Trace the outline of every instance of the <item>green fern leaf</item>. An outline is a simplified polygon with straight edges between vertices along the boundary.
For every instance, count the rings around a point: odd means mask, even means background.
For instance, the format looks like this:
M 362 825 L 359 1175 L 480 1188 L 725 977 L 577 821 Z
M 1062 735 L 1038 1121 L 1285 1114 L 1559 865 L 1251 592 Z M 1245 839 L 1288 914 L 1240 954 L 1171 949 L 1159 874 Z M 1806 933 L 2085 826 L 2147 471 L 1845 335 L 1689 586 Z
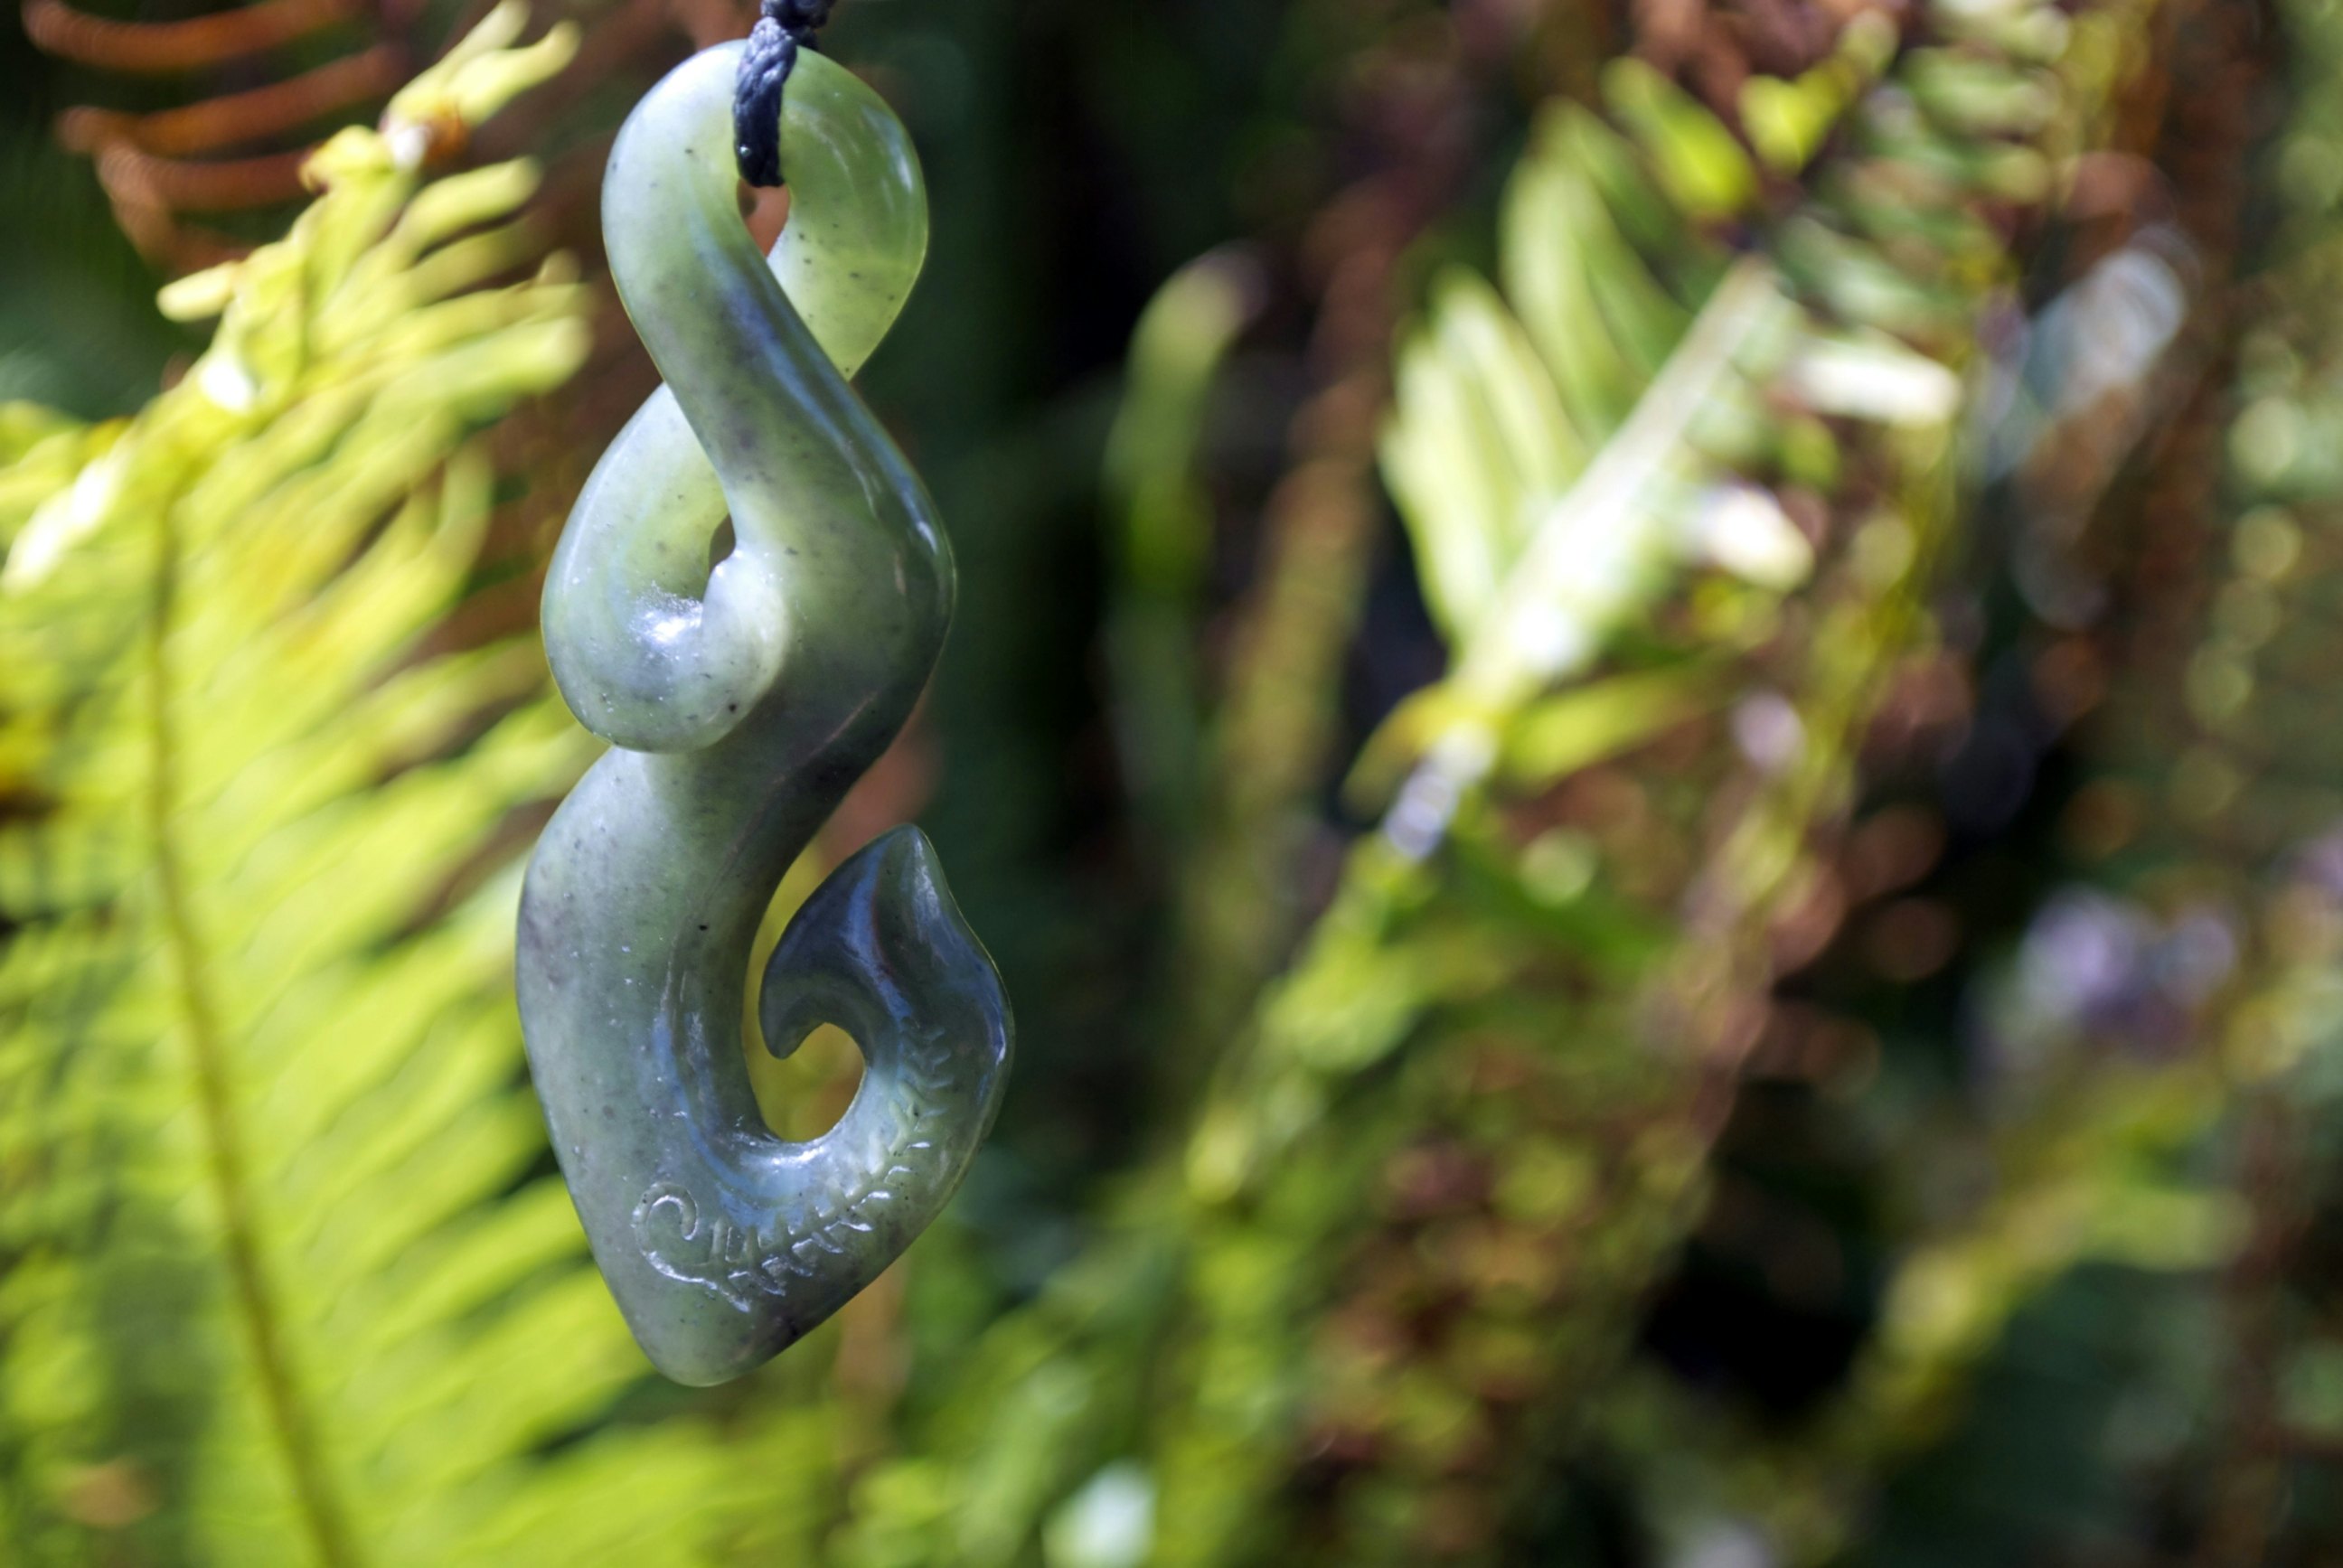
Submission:
M 413 167 L 424 125 L 477 119 L 560 64 L 567 35 L 512 50 L 519 13 L 506 9 L 395 101 L 382 132 L 345 131 L 311 165 L 322 194 L 283 241 L 167 291 L 176 312 L 226 311 L 207 352 L 126 426 L 88 427 L 19 407 L 1 415 L 0 525 L 0 1533 L 28 1563 L 684 1563 L 775 1551 L 827 1501 L 775 1488 L 760 1443 L 815 1441 L 816 1406 L 729 1433 L 689 1400 L 662 1420 L 613 1427 L 611 1406 L 648 1374 L 589 1261 L 526 1082 L 509 981 L 520 823 L 569 784 L 593 749 L 553 699 L 533 638 L 449 649 L 434 632 L 470 589 L 497 486 L 480 428 L 568 377 L 586 353 L 585 292 L 556 262 L 521 283 L 487 286 L 523 256 L 513 221 L 535 178 L 517 164 L 424 184 Z

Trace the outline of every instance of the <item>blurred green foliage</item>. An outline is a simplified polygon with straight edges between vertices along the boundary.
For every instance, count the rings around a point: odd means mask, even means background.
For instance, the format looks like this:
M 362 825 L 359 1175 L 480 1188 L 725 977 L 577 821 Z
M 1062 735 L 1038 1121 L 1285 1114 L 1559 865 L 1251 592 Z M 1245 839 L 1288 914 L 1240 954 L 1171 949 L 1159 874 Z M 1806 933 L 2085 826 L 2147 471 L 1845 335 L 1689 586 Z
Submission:
M 1130 6 L 900 0 L 844 5 L 830 42 L 896 101 L 925 147 L 938 205 L 934 271 L 869 383 L 943 502 L 964 566 L 963 614 L 924 721 L 843 812 L 820 857 L 919 812 L 1009 977 L 1027 1045 L 998 1135 L 950 1216 L 835 1324 L 742 1384 L 688 1392 L 650 1378 L 592 1275 L 522 1076 L 507 976 L 518 859 L 590 747 L 551 697 L 527 620 L 536 569 L 625 357 L 590 257 L 546 256 L 562 181 L 498 160 L 427 176 L 415 155 L 549 76 L 564 115 L 520 122 L 558 176 L 625 107 L 604 14 L 521 51 L 508 12 L 311 163 L 317 196 L 278 241 L 162 292 L 33 117 L 0 126 L 9 211 L 71 192 L 1 239 L 0 440 L 0 1543 L 31 1563 L 812 1563 L 879 1565 L 2320 1563 L 2343 1552 L 2338 1029 L 2343 1022 L 2343 768 L 2321 707 L 2336 651 L 2338 258 L 2343 256 L 2343 13 L 2329 0 L 1940 0 L 1903 10 L 1550 0 L 1196 0 Z M 809 1135 L 851 1093 L 851 1048 L 834 1040 L 758 1072 L 776 1125 Z M 85 87 L 11 42 L 5 66 L 35 115 Z

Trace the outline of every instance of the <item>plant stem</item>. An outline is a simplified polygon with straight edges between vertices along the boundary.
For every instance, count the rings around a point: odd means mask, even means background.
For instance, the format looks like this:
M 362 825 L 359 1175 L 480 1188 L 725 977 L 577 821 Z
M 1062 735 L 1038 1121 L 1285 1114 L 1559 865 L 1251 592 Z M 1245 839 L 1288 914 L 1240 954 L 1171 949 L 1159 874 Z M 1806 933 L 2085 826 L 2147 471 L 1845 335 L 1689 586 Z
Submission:
M 283 1452 L 297 1506 L 318 1563 L 326 1568 L 355 1568 L 361 1559 L 326 1472 L 317 1425 L 300 1393 L 282 1328 L 282 1308 L 262 1258 L 246 1161 L 235 1111 L 226 1046 L 206 975 L 206 954 L 191 907 L 186 880 L 172 836 L 172 788 L 176 748 L 170 709 L 167 643 L 176 584 L 179 548 L 167 506 L 160 510 L 157 567 L 148 641 L 149 816 L 164 931 L 188 1036 L 210 1179 L 220 1214 L 226 1263 L 276 1441 Z

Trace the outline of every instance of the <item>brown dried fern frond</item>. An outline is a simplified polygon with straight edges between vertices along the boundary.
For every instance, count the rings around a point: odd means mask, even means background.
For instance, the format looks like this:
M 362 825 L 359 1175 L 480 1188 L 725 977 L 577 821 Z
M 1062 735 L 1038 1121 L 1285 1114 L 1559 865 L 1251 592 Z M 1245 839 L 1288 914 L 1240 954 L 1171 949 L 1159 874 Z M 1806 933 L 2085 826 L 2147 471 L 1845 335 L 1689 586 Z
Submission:
M 199 220 L 279 208 L 301 195 L 300 165 L 316 140 L 379 104 L 414 74 L 415 41 L 394 33 L 387 15 L 350 0 L 268 0 L 170 22 L 126 20 L 96 15 L 63 0 L 26 0 L 22 17 L 30 41 L 55 59 L 116 78 L 132 78 L 122 95 L 140 101 L 135 108 L 75 106 L 59 117 L 58 138 L 68 149 L 91 156 L 119 224 L 142 254 L 176 274 L 242 254 L 247 243 Z M 280 60 L 354 44 L 324 64 L 278 71 Z
M 24 0 L 23 21 L 31 42 L 115 103 L 75 105 L 58 116 L 57 138 L 69 150 L 91 158 L 120 226 L 142 254 L 172 274 L 186 273 L 235 256 L 276 232 L 272 219 L 304 196 L 300 167 L 308 152 L 339 127 L 366 119 L 441 50 L 440 25 L 404 0 L 256 0 L 186 18 L 148 21 L 104 17 L 71 0 Z M 692 43 L 739 30 L 721 2 L 672 7 L 657 0 L 633 0 L 594 16 L 586 45 L 564 75 L 500 126 L 493 156 L 523 153 L 586 86 L 616 74 L 656 71 Z M 561 21 L 576 7 L 556 4 L 538 21 Z M 433 149 L 435 162 L 457 154 L 453 146 Z M 549 189 L 571 189 L 557 170 Z

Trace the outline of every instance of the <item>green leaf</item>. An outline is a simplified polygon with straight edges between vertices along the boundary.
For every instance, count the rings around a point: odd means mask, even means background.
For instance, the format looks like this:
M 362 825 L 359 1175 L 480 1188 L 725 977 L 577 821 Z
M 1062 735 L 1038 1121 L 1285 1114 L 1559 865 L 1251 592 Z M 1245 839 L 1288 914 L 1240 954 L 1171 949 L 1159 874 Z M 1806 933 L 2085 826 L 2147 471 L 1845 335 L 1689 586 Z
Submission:
M 459 49 L 395 105 L 387 133 L 345 132 L 311 166 L 324 190 L 285 240 L 171 292 L 176 311 L 225 310 L 211 346 L 183 379 L 125 425 L 85 427 L 16 407 L 0 412 L 0 1527 L 18 1562 L 337 1564 L 679 1563 L 797 1556 L 829 1505 L 812 1483 L 790 1491 L 767 1441 L 820 1447 L 823 1412 L 804 1405 L 725 1430 L 706 1403 L 680 1399 L 651 1422 L 612 1425 L 614 1407 L 649 1376 L 588 1259 L 526 1081 L 509 983 L 519 852 L 531 815 L 561 793 L 596 747 L 562 712 L 527 632 L 468 644 L 449 628 L 478 569 L 498 482 L 482 427 L 570 376 L 586 354 L 585 293 L 558 265 L 499 287 L 534 174 L 508 165 L 421 185 L 400 140 L 403 112 L 479 114 L 559 65 L 566 34 L 528 50 Z

